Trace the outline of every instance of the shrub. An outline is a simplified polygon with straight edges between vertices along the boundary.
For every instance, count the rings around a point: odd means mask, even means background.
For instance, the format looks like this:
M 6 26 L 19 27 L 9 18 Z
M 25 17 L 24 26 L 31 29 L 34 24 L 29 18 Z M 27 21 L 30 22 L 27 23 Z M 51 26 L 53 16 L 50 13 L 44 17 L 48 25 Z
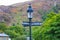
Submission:
M 50 14 L 48 14 L 48 18 L 46 18 L 46 19 L 43 23 L 43 25 L 34 31 L 33 36 L 35 40 L 60 40 L 60 13 L 56 14 L 53 12 Z

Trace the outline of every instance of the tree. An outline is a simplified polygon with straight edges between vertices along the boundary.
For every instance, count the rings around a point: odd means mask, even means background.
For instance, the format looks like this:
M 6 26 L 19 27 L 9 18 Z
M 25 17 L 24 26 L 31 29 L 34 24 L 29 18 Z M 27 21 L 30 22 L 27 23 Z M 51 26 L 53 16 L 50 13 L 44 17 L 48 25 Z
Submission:
M 5 23 L 1 22 L 0 25 L 0 33 L 5 31 L 7 29 L 7 25 Z
M 43 25 L 34 31 L 33 36 L 35 39 L 36 40 L 60 40 L 60 13 L 56 14 L 53 12 L 49 14 L 48 15 L 47 17 L 49 18 L 45 18 L 47 19 L 43 22 Z
M 4 32 L 9 35 L 10 38 L 14 38 L 19 37 L 25 34 L 24 33 L 23 27 L 17 26 L 11 26 L 6 30 Z

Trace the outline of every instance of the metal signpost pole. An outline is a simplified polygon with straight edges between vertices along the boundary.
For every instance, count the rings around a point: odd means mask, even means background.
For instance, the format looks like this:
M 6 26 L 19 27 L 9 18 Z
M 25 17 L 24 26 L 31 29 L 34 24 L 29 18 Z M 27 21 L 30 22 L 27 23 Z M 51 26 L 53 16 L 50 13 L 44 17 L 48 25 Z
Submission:
M 30 40 L 32 40 L 31 29 L 31 18 L 29 18 L 29 30 L 30 34 L 29 32 Z
M 31 6 L 31 4 L 29 4 L 29 6 L 27 10 L 29 22 L 29 32 L 30 38 L 28 39 L 32 40 L 31 32 L 31 28 L 32 24 L 31 26 L 32 22 L 31 21 L 33 13 L 32 14 L 33 10 Z
M 22 24 L 24 27 L 29 26 L 29 40 L 32 40 L 32 35 L 31 30 L 32 32 L 31 27 L 34 26 L 39 26 L 43 23 L 39 22 L 32 22 L 33 13 L 33 9 L 30 3 L 27 10 L 29 22 L 23 22 L 23 24 Z

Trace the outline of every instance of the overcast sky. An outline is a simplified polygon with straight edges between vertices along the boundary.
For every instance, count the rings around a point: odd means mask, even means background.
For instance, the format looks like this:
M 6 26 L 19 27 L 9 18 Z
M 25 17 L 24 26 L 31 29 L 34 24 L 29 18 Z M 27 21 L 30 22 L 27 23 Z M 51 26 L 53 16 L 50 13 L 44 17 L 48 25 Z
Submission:
M 21 2 L 30 1 L 28 0 L 0 0 L 0 5 L 7 5 L 5 6 L 9 5 Z

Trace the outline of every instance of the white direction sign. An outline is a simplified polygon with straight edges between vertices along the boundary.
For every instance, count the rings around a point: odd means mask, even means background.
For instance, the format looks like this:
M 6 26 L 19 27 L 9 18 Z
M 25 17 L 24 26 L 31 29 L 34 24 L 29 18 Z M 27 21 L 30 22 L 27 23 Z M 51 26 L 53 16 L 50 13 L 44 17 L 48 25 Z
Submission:
M 40 22 L 31 22 L 31 26 L 39 26 L 43 24 Z M 29 22 L 23 22 L 22 25 L 25 26 L 29 26 Z

